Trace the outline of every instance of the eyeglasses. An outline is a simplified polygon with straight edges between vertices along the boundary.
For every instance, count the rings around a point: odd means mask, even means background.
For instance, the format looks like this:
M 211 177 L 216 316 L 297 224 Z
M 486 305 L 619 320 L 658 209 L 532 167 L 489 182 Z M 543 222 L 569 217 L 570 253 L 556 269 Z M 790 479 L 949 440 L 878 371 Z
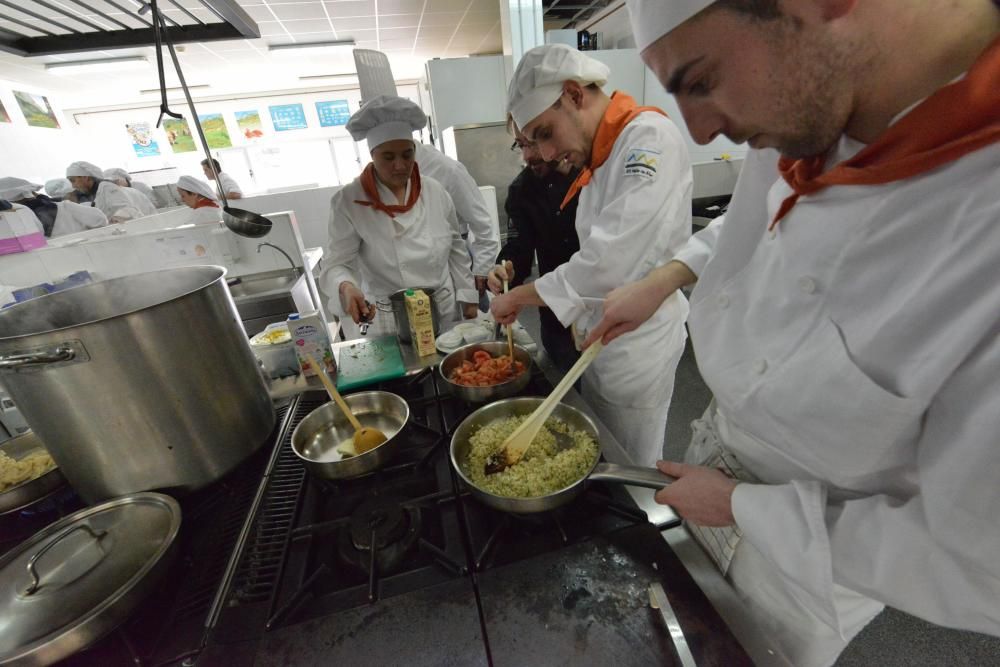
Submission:
M 527 150 L 536 150 L 539 145 L 535 142 L 520 142 L 517 140 L 515 140 L 510 147 L 511 152 L 517 152 Z

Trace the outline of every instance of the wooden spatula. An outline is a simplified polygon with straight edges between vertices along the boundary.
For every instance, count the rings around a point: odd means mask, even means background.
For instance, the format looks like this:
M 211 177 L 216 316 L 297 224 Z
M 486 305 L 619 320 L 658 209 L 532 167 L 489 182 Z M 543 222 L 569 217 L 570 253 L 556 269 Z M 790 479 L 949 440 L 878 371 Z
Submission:
M 513 323 L 506 325 L 507 333 L 509 356 L 513 364 L 514 359 L 513 336 L 513 328 L 512 330 Z M 508 293 L 509 289 L 508 280 L 504 280 L 503 285 L 504 293 Z
M 601 341 L 597 341 L 586 350 L 550 394 L 538 407 L 505 441 L 499 450 L 487 458 L 484 471 L 488 475 L 497 473 L 517 463 L 522 457 L 556 406 L 603 348 Z
M 320 378 L 330 397 L 334 400 L 344 413 L 355 430 L 353 439 L 354 451 L 359 455 L 373 449 L 387 440 L 386 434 L 375 428 L 364 427 L 353 414 L 350 408 L 327 375 L 324 366 L 317 362 L 313 356 L 307 356 L 310 365 L 316 369 L 318 377 Z

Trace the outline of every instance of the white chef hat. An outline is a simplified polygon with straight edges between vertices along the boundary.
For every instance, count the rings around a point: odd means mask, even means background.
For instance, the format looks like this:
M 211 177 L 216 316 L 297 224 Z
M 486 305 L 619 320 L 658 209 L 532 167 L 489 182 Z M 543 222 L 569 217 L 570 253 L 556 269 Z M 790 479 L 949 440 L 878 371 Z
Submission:
M 49 197 L 58 198 L 64 197 L 73 191 L 73 187 L 69 180 L 65 178 L 58 178 L 46 181 L 44 188 Z
M 630 16 L 637 49 L 642 52 L 657 40 L 712 4 L 716 0 L 626 0 Z
M 41 190 L 41 185 L 32 183 L 23 179 L 12 177 L 4 177 L 0 179 L 0 199 L 14 201 L 33 197 L 35 192 Z
M 97 166 L 92 163 L 84 161 L 73 162 L 66 170 L 66 177 L 90 177 L 96 179 L 104 179 L 103 171 Z
M 189 192 L 197 194 L 214 201 L 217 201 L 217 193 L 204 181 L 194 177 L 185 175 L 180 177 L 176 185 L 177 188 L 185 190 Z
M 111 180 L 115 180 L 120 178 L 126 180 L 127 182 L 131 182 L 131 178 L 128 172 L 121 168 L 110 168 L 103 171 L 104 178 Z
M 418 105 L 406 99 L 394 96 L 380 95 L 366 102 L 357 112 L 353 114 L 346 125 L 346 129 L 357 142 L 366 139 L 370 150 L 389 141 L 401 139 L 413 140 L 412 133 L 423 128 L 426 124 L 426 114 Z
M 531 49 L 522 56 L 508 89 L 507 103 L 508 109 L 518 127 L 523 128 L 557 101 L 562 93 L 564 82 L 573 80 L 586 85 L 593 83 L 602 86 L 608 81 L 609 67 L 564 44 L 548 44 Z

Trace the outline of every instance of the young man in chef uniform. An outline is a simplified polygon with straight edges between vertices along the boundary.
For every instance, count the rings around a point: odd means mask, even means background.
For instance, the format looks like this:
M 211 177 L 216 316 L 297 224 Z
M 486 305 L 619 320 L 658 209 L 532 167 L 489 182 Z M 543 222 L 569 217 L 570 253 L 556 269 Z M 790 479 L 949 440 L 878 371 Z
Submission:
M 599 88 L 607 81 L 608 67 L 565 45 L 544 45 L 526 52 L 519 63 L 508 91 L 508 109 L 523 137 L 535 143 L 546 161 L 567 161 L 583 170 L 563 200 L 580 193 L 575 223 L 581 249 L 567 262 L 532 283 L 518 287 L 492 301 L 492 310 L 498 321 L 509 324 L 524 305 L 548 306 L 565 327 L 573 326 L 581 337 L 601 319 L 603 298 L 612 290 L 644 275 L 677 253 L 690 236 L 692 175 L 689 156 L 678 128 L 657 108 L 637 106 L 632 98 L 618 91 L 610 98 Z M 631 333 L 620 343 L 601 352 L 583 378 L 584 395 L 636 464 L 652 466 L 662 456 L 663 440 L 676 367 L 686 340 L 684 325 L 689 305 L 679 292 L 662 302 L 651 320 Z
M 690 328 L 700 370 L 716 398 L 696 429 L 686 464 L 662 463 L 660 469 L 680 479 L 657 494 L 657 499 L 674 507 L 794 665 L 830 665 L 853 636 L 887 604 L 941 625 L 1000 635 L 1000 483 L 1000 34 L 1000 6 L 992 0 L 917 3 L 886 0 L 685 1 L 629 0 L 638 49 L 648 66 L 675 96 L 695 139 L 704 144 L 719 134 L 751 146 L 725 220 L 702 231 L 671 261 L 642 280 L 609 294 L 602 323 L 590 335 L 607 341 L 642 324 L 678 286 L 694 283 Z

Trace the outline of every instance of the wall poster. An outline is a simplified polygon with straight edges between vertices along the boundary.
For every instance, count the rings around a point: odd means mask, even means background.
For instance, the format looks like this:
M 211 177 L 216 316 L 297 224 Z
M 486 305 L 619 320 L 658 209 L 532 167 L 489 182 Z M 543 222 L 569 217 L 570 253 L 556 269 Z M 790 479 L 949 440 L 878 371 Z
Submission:
M 179 153 L 194 152 L 196 148 L 194 140 L 187 122 L 183 119 L 176 119 L 168 118 L 163 120 L 163 128 L 166 134 L 173 153 Z
M 199 114 L 198 118 L 205 136 L 205 140 L 210 148 L 230 148 L 232 144 L 222 113 L 216 113 L 214 114 Z
M 343 126 L 347 123 L 351 116 L 349 104 L 347 100 L 336 100 L 332 101 L 326 101 L 316 102 L 316 107 L 321 127 Z
M 157 142 L 152 137 L 151 127 L 147 121 L 134 123 L 126 123 L 126 130 L 132 142 L 133 149 L 137 157 L 148 157 L 161 155 Z
M 308 127 L 304 112 L 303 106 L 300 102 L 296 104 L 278 105 L 269 107 L 272 122 L 276 131 L 282 131 L 304 129 Z
M 60 129 L 59 123 L 46 97 L 21 91 L 12 91 L 29 126 Z
M 263 137 L 262 124 L 259 111 L 254 110 L 250 111 L 238 111 L 234 114 L 238 126 L 244 137 L 248 140 L 253 140 Z

